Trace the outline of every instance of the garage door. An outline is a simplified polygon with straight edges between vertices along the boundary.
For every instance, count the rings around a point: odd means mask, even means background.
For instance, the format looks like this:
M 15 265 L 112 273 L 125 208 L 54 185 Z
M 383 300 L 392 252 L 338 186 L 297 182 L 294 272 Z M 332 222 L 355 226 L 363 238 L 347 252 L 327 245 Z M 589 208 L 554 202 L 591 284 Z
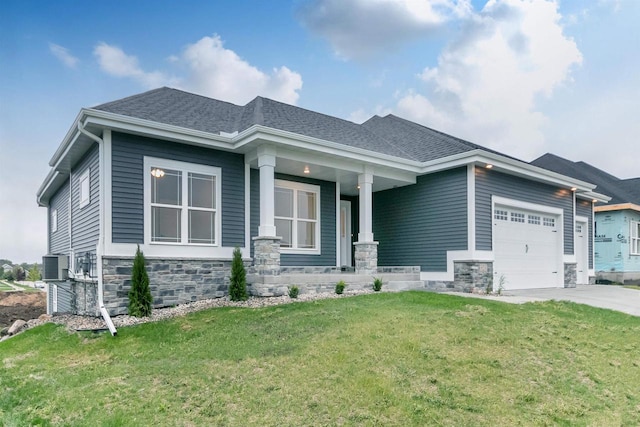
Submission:
M 541 212 L 530 211 L 502 206 L 496 206 L 494 210 L 493 232 L 494 266 L 494 289 L 496 291 L 502 278 L 504 290 L 535 288 L 562 287 L 563 275 L 560 269 L 562 259 L 561 242 L 559 228 L 559 216 Z

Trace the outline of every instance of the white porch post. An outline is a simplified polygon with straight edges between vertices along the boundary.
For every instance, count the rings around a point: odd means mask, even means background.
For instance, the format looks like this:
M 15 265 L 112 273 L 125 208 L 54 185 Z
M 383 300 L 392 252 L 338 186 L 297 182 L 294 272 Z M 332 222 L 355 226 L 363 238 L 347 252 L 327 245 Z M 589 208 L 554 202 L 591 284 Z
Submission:
M 280 243 L 281 237 L 277 237 L 274 219 L 275 207 L 274 199 L 275 195 L 274 190 L 275 186 L 274 171 L 276 163 L 276 151 L 273 147 L 267 146 L 260 146 L 257 151 L 258 157 L 258 165 L 260 173 L 260 224 L 258 230 L 258 236 L 253 238 L 254 248 L 254 264 L 258 276 L 276 276 L 280 274 Z M 258 287 L 258 282 L 253 284 Z
M 359 174 L 358 179 L 359 189 L 359 225 L 358 242 L 354 243 L 355 249 L 355 270 L 357 274 L 375 275 L 377 272 L 377 263 L 378 259 L 377 252 L 377 248 L 378 242 L 375 243 L 372 228 L 372 194 L 373 174 L 369 170 L 365 169 L 364 173 Z
M 276 236 L 276 231 L 274 221 L 274 187 L 275 185 L 274 172 L 276 161 L 275 149 L 271 147 L 261 147 L 258 148 L 258 163 L 260 174 L 260 223 L 258 233 L 259 236 Z
M 359 174 L 358 178 L 359 192 L 359 224 L 358 243 L 368 243 L 373 242 L 372 221 L 372 194 L 373 174 L 365 171 L 365 173 Z

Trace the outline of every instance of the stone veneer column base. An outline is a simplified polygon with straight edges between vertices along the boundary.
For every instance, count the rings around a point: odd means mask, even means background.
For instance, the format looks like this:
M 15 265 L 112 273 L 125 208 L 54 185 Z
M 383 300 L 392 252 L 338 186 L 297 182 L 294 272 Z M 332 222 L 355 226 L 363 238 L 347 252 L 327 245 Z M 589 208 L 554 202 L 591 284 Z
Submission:
M 377 265 L 378 258 L 377 253 L 378 242 L 354 242 L 355 252 L 355 274 L 363 274 L 372 275 L 377 274 L 378 270 Z
M 280 245 L 281 237 L 273 236 L 259 236 L 253 238 L 254 244 L 254 261 L 255 273 L 260 276 L 276 276 L 280 275 Z
M 454 281 L 452 285 L 453 289 L 458 291 L 475 293 L 498 292 L 500 284 L 494 283 L 493 270 L 493 262 L 469 261 L 467 262 L 454 262 Z

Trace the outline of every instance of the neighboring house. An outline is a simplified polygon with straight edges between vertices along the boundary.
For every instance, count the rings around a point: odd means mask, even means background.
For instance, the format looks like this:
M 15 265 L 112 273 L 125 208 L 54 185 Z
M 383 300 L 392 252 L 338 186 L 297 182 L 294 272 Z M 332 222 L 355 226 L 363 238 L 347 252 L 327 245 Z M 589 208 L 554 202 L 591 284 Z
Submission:
M 596 191 L 607 194 L 611 199 L 608 205 L 596 204 L 595 209 L 595 259 L 596 281 L 604 283 L 614 282 L 630 284 L 640 284 L 640 178 L 620 179 L 588 164 L 583 162 L 574 162 L 552 154 L 548 153 L 531 162 L 532 164 L 576 178 L 597 184 Z
M 12 271 L 13 267 L 14 266 L 7 264 L 2 265 L 3 273 L 8 273 L 6 272 Z
M 593 192 L 595 185 L 538 167 L 394 116 L 374 117 L 361 125 L 257 96 L 244 107 L 169 88 L 163 88 L 82 110 L 51 160 L 51 170 L 38 192 L 38 203 L 49 209 L 49 253 L 44 270 L 49 281 L 49 312 L 71 311 L 96 314 L 99 307 L 112 314 L 126 313 L 132 261 L 137 245 L 145 252 L 155 307 L 226 295 L 232 249 L 240 247 L 248 267 L 249 291 L 255 295 L 283 295 L 289 286 L 298 285 L 302 292 L 333 290 L 336 282 L 343 279 L 352 290 L 371 285 L 374 276 L 383 278 L 386 289 L 444 289 L 564 287 L 588 282 L 592 271 L 590 234 L 577 240 L 576 223 L 591 228 L 594 201 L 607 201 L 608 197 Z M 63 276 L 68 266 L 69 280 Z

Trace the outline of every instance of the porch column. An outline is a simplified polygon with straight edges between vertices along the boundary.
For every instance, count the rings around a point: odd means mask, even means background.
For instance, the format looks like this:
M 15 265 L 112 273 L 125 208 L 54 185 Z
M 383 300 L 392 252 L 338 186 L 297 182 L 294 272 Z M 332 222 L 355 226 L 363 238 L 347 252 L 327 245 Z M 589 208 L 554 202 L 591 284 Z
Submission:
M 276 161 L 275 150 L 270 147 L 259 147 L 258 152 L 258 163 L 260 175 L 260 223 L 258 233 L 259 236 L 276 236 L 276 231 L 274 221 L 274 189 L 275 185 L 274 172 Z
M 280 274 L 280 243 L 281 237 L 277 237 L 274 219 L 274 200 L 275 194 L 274 190 L 275 186 L 274 171 L 276 163 L 276 152 L 274 148 L 267 146 L 260 146 L 258 149 L 258 165 L 260 173 L 260 224 L 258 230 L 258 236 L 253 238 L 254 244 L 254 265 L 259 276 L 271 276 Z
M 373 242 L 372 221 L 372 195 L 373 173 L 363 173 L 358 176 L 359 196 L 359 226 L 358 241 L 359 243 L 368 242 Z
M 372 230 L 372 194 L 373 174 L 365 169 L 365 173 L 358 175 L 359 193 L 359 225 L 358 242 L 354 243 L 355 249 L 355 270 L 357 274 L 375 275 L 377 272 L 377 248 L 378 242 L 375 242 Z

